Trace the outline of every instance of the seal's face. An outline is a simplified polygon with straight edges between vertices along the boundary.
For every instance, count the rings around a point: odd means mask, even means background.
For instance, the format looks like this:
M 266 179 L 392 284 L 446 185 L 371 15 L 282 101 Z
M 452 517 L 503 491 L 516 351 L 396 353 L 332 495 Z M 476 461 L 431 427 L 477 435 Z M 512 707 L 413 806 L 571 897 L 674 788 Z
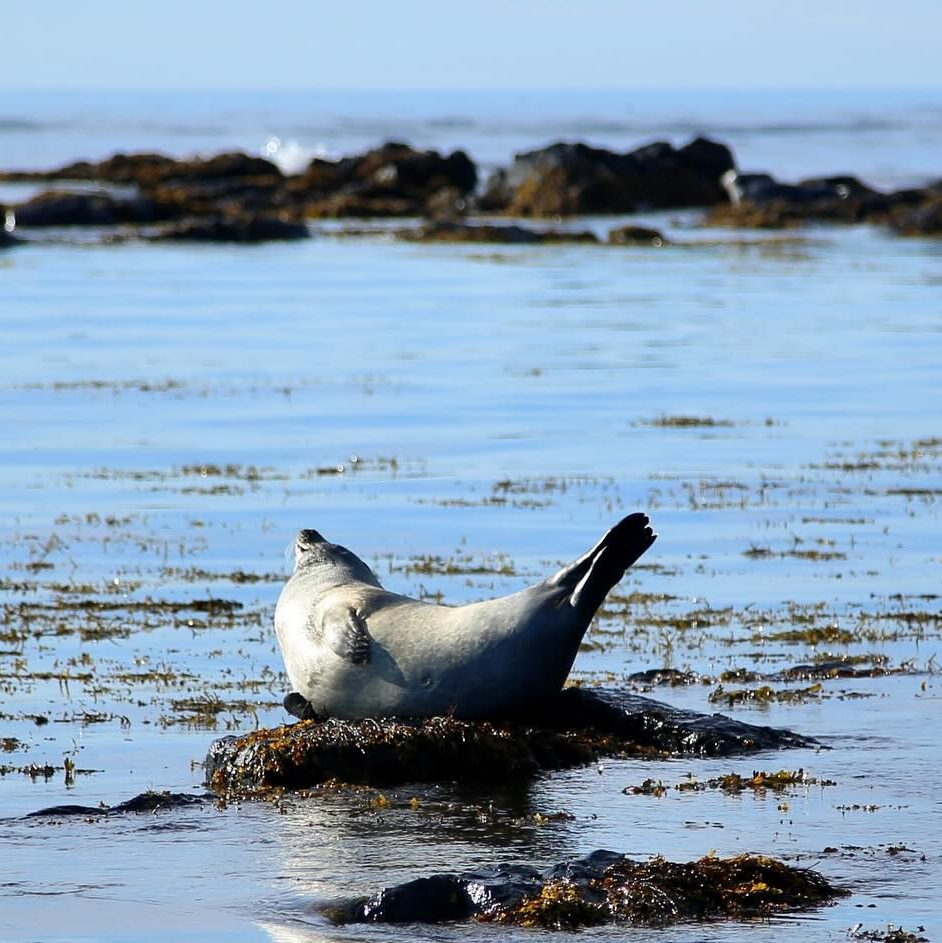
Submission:
M 303 568 L 307 572 L 318 571 L 321 578 L 365 581 L 375 585 L 379 585 L 369 567 L 347 548 L 328 542 L 318 531 L 311 529 L 304 529 L 298 532 L 295 542 L 295 574 Z
M 312 529 L 302 529 L 298 534 L 295 541 L 295 569 L 306 563 L 327 562 L 325 551 L 327 547 L 331 546 L 320 533 Z

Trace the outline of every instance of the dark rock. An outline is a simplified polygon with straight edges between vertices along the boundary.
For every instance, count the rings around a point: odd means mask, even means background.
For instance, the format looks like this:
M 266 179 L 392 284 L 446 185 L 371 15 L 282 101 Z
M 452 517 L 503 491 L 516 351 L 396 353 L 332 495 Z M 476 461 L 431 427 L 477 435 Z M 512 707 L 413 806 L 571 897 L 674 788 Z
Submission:
M 798 204 L 811 204 L 830 201 L 862 200 L 881 196 L 877 192 L 860 182 L 857 178 L 846 176 L 806 179 L 795 185 L 780 183 L 768 174 L 741 174 L 734 171 L 729 171 L 722 176 L 722 183 L 734 207 L 746 203 L 757 205 L 779 202 Z
M 178 160 L 164 155 L 150 153 L 118 154 L 99 162 L 79 161 L 48 171 L 22 172 L 8 172 L 0 175 L 1 180 L 90 180 L 121 184 L 134 184 L 146 188 L 171 180 L 215 180 L 242 177 L 282 178 L 281 170 L 270 161 L 238 152 L 230 152 L 210 157 Z
M 305 223 L 272 215 L 243 213 L 235 215 L 225 215 L 193 218 L 166 225 L 146 237 L 153 241 L 178 241 L 256 243 L 267 241 L 294 240 L 308 238 L 310 234 Z
M 597 237 L 589 231 L 535 230 L 516 225 L 467 224 L 452 222 L 438 222 L 413 230 L 402 230 L 398 235 L 404 239 L 425 242 L 519 244 L 598 243 Z
M 312 721 L 215 740 L 206 759 L 206 782 L 218 792 L 235 794 L 273 787 L 302 788 L 333 780 L 354 784 L 391 786 L 408 782 L 487 781 L 530 777 L 539 771 L 581 766 L 606 756 L 740 755 L 760 750 L 815 746 L 817 742 L 785 730 L 743 723 L 718 714 L 701 715 L 617 690 L 568 688 L 532 716 L 500 723 L 462 721 L 449 717 L 413 721 L 387 718 L 348 722 L 335 719 Z M 295 710 L 304 710 L 300 702 L 291 702 Z
M 463 213 L 477 182 L 477 168 L 464 152 L 458 151 L 446 156 L 434 151 L 418 151 L 405 144 L 390 142 L 364 154 L 335 161 L 313 160 L 306 173 L 289 181 L 287 190 L 291 197 L 305 207 L 306 214 L 313 217 L 396 217 L 429 214 L 450 215 Z
M 684 922 L 768 918 L 775 914 L 808 910 L 848 894 L 811 869 L 792 867 L 768 857 L 743 854 L 730 858 L 708 856 L 692 862 L 676 863 L 659 858 L 639 863 L 611 851 L 596 851 L 585 858 L 560 864 L 541 872 L 526 866 L 505 864 L 472 872 L 433 875 L 385 889 L 371 897 L 347 901 L 327 908 L 330 918 L 340 923 L 436 923 L 473 918 L 486 922 L 535 928 L 568 929 L 610 923 L 660 927 Z
M 141 197 L 121 198 L 104 193 L 57 191 L 47 191 L 13 208 L 16 224 L 23 227 L 70 226 L 76 225 L 103 226 L 125 223 L 151 223 L 170 218 L 172 214 L 167 208 L 150 199 Z
M 424 204 L 419 200 L 408 197 L 365 194 L 361 192 L 343 192 L 313 199 L 304 204 L 304 214 L 311 218 L 393 218 L 414 217 L 423 215 Z
M 446 874 L 421 878 L 382 890 L 376 895 L 357 904 L 346 922 L 416 923 L 437 923 L 467 919 L 475 913 L 470 897 L 466 892 L 464 884 L 459 876 Z
M 608 237 L 609 244 L 616 245 L 631 245 L 660 247 L 669 244 L 669 240 L 659 231 L 645 227 L 628 225 L 610 230 Z
M 938 236 L 942 234 L 942 197 L 931 194 L 925 201 L 916 206 L 906 206 L 900 207 L 891 219 L 892 228 L 899 234 L 911 236 L 918 235 Z
M 424 213 L 428 218 L 435 220 L 454 220 L 463 216 L 467 211 L 469 204 L 469 195 L 457 187 L 451 186 L 445 186 L 434 192 L 425 200 Z
M 168 181 L 158 184 L 148 190 L 148 196 L 177 217 L 187 216 L 268 212 L 275 212 L 287 203 L 281 181 L 270 178 L 234 178 L 217 180 Z
M 899 224 L 899 220 L 908 218 L 910 209 L 916 213 L 932 200 L 933 188 L 903 190 L 887 194 L 874 190 L 850 175 L 807 179 L 795 184 L 781 183 L 767 174 L 738 174 L 731 170 L 722 179 L 730 198 L 730 205 L 714 207 L 705 220 L 708 225 L 726 225 L 749 228 L 781 228 L 795 226 L 808 222 Z
M 146 813 L 153 813 L 157 811 L 203 804 L 214 797 L 208 794 L 195 795 L 164 792 L 145 792 L 114 806 L 98 806 L 64 805 L 50 807 L 27 814 L 26 818 L 59 818 L 75 816 L 96 817 Z
M 542 722 L 554 729 L 575 731 L 590 730 L 607 734 L 635 747 L 675 755 L 715 756 L 744 754 L 762 750 L 817 746 L 816 741 L 783 729 L 745 723 L 719 714 L 704 715 L 680 709 L 617 689 L 591 689 L 572 687 L 561 691 L 555 702 L 542 712 Z
M 22 242 L 16 237 L 12 231 L 14 225 L 12 213 L 4 212 L 3 207 L 0 207 L 0 215 L 6 216 L 6 225 L 0 226 L 0 249 L 9 248 Z
M 732 155 L 724 145 L 698 138 L 679 151 L 665 142 L 656 142 L 624 155 L 579 143 L 558 143 L 542 149 L 516 155 L 511 167 L 492 176 L 481 199 L 481 208 L 523 216 L 550 216 L 589 213 L 622 213 L 650 207 L 708 206 L 724 200 L 725 195 L 719 181 L 722 174 L 734 166 Z

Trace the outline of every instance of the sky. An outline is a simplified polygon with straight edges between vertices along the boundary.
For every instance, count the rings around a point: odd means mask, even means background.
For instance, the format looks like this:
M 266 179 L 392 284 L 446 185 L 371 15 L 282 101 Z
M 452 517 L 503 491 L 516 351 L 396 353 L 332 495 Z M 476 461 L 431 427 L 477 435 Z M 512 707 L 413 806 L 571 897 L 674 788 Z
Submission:
M 0 58 L 0 89 L 246 89 L 609 88 L 942 88 L 942 0 L 659 0 L 478 0 L 460 4 L 443 0 L 330 0 L 162 0 L 154 4 L 133 0 L 0 0 L 0 21 L 5 40 Z

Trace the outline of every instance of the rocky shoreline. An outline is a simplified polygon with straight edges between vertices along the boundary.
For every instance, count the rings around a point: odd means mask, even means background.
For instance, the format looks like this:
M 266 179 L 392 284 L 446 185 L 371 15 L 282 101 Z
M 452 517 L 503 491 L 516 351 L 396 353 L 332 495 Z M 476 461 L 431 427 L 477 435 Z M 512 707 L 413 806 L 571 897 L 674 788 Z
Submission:
M 269 160 L 236 152 L 181 160 L 158 154 L 118 154 L 99 162 L 78 161 L 49 171 L 0 170 L 0 182 L 52 185 L 31 199 L 3 206 L 6 224 L 0 235 L 0 247 L 14 244 L 34 230 L 78 226 L 103 228 L 112 243 L 129 239 L 240 242 L 301 239 L 310 235 L 309 220 L 423 219 L 427 225 L 400 234 L 420 241 L 517 243 L 601 241 L 591 233 L 490 223 L 490 217 L 560 221 L 565 217 L 628 214 L 655 210 L 696 208 L 704 210 L 704 225 L 768 229 L 790 228 L 809 223 L 866 223 L 885 226 L 902 235 L 942 235 L 942 179 L 920 188 L 881 192 L 850 176 L 830 176 L 783 184 L 768 174 L 741 172 L 729 147 L 700 137 L 679 148 L 658 141 L 625 153 L 564 141 L 516 155 L 509 167 L 497 169 L 485 181 L 472 159 L 460 149 L 448 155 L 395 142 L 337 161 L 313 159 L 302 173 L 287 175 Z M 608 235 L 614 245 L 666 245 L 668 240 L 656 231 L 624 226 Z M 484 219 L 472 226 L 461 220 Z

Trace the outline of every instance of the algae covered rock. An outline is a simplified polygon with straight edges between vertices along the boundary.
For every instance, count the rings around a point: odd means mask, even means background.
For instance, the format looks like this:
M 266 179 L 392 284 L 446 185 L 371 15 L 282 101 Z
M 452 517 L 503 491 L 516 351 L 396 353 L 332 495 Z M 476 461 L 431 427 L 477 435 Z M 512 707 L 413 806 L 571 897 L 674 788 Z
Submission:
M 847 893 L 814 870 L 793 867 L 769 857 L 744 854 L 729 858 L 707 856 L 695 861 L 678 863 L 659 858 L 640 863 L 615 852 L 600 850 L 582 858 L 542 870 L 524 865 L 502 864 L 472 872 L 438 874 L 386 888 L 370 896 L 342 902 L 327 909 L 327 914 L 337 923 L 433 923 L 471 919 L 504 925 L 548 929 L 571 929 L 608 923 L 660 927 L 682 922 L 761 918 L 818 907 Z
M 522 216 L 548 216 L 590 213 L 614 213 L 631 212 L 644 207 L 706 206 L 725 201 L 726 196 L 720 184 L 720 177 L 734 166 L 732 154 L 725 145 L 699 138 L 678 149 L 665 142 L 654 142 L 625 155 L 580 143 L 559 142 L 545 148 L 516 155 L 509 169 L 497 171 L 489 180 L 481 201 L 482 208 Z
M 206 762 L 206 783 L 219 793 L 238 794 L 269 788 L 303 788 L 334 780 L 354 784 L 390 786 L 411 782 L 477 781 L 486 782 L 532 776 L 539 771 L 577 767 L 607 756 L 737 755 L 763 750 L 814 746 L 816 742 L 785 730 L 743 723 L 720 715 L 700 715 L 617 690 L 568 688 L 528 717 L 499 722 L 484 721 L 470 722 L 444 716 L 422 720 L 370 719 L 353 722 L 337 720 L 306 720 L 296 724 L 218 739 L 211 745 Z

